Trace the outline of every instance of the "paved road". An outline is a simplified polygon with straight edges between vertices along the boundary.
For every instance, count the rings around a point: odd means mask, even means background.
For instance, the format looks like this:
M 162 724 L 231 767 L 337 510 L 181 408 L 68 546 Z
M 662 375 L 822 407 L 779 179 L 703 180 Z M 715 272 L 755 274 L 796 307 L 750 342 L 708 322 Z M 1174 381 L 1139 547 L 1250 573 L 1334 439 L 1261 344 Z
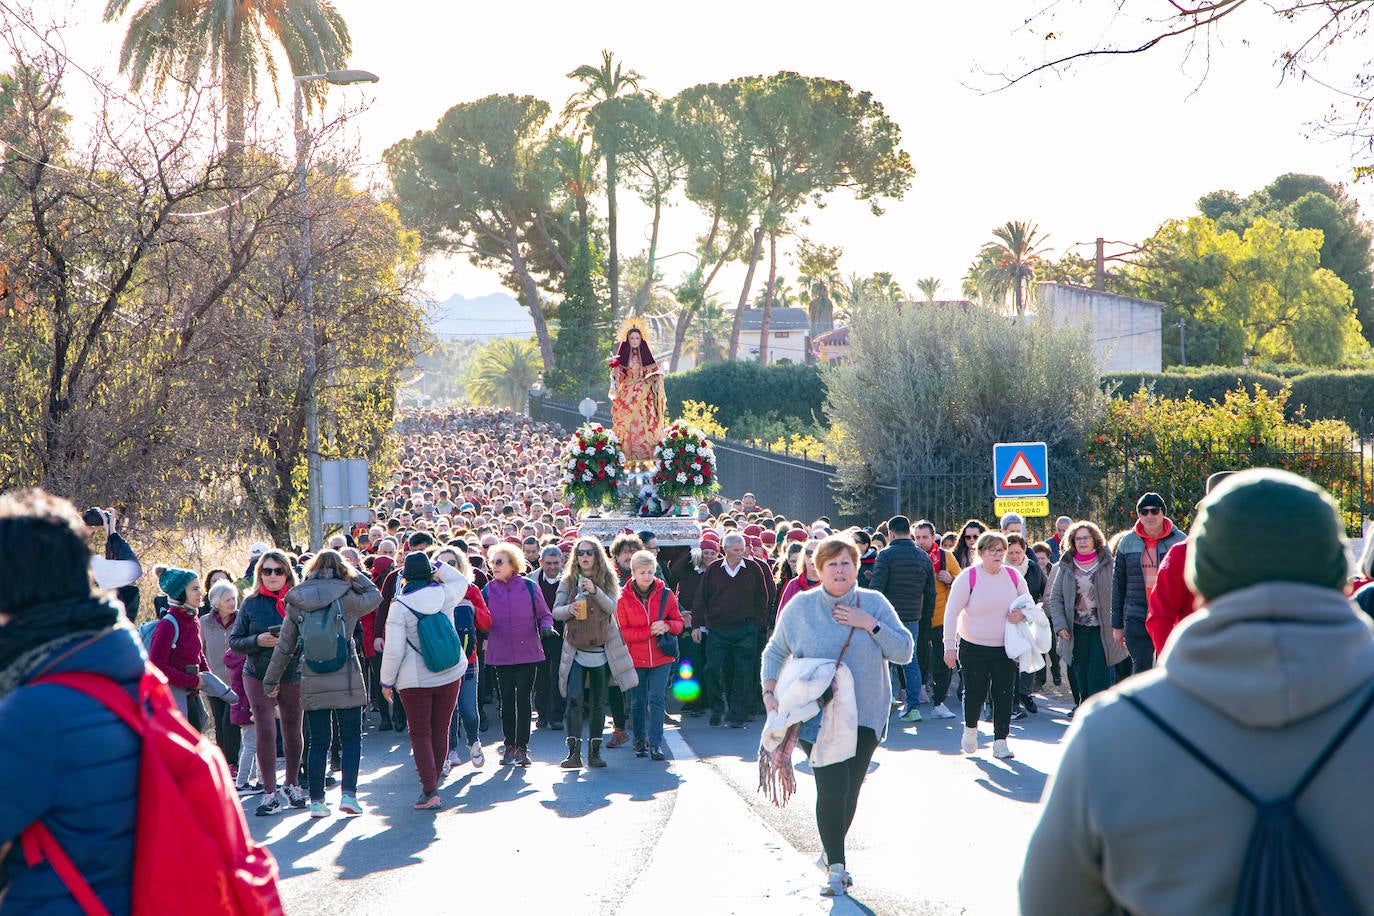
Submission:
M 757 794 L 757 729 L 710 728 L 702 717 L 667 731 L 667 762 L 635 758 L 628 748 L 606 751 L 609 768 L 569 772 L 555 766 L 565 751 L 562 732 L 536 732 L 530 746 L 535 765 L 527 769 L 498 767 L 491 747 L 486 768 L 458 767 L 440 791 L 446 807 L 437 813 L 410 810 L 417 787 L 405 735 L 365 733 L 360 799 L 370 812 L 362 817 L 312 820 L 301 810 L 271 818 L 252 817 L 256 799 L 245 804 L 253 834 L 269 842 L 281 866 L 287 911 L 294 916 L 360 914 L 502 912 L 501 907 L 564 916 L 658 912 L 795 916 L 810 913 L 944 914 L 1014 914 L 1015 883 L 1043 784 L 1059 758 L 1067 696 L 1042 703 L 1040 714 L 1013 726 L 1014 761 L 996 761 L 990 757 L 990 727 L 984 724 L 984 748 L 972 759 L 958 753 L 959 720 L 930 721 L 913 727 L 897 721 L 874 761 L 849 841 L 849 865 L 857 880 L 852 899 L 833 902 L 819 897 L 813 785 L 800 761 L 797 793 L 785 809 L 775 809 Z

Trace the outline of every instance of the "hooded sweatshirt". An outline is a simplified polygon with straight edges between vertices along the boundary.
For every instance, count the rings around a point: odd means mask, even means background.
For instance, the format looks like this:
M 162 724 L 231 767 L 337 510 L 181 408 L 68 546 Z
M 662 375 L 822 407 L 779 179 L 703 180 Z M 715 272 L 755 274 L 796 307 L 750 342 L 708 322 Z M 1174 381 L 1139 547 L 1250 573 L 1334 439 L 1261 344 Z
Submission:
M 1269 582 L 1225 594 L 1178 625 L 1158 667 L 1088 701 L 1075 716 L 1061 764 L 1047 785 L 1041 817 L 1028 849 L 1019 887 L 1023 914 L 1060 914 L 1069 900 L 1075 913 L 1230 914 L 1255 813 L 1253 806 L 1118 697 L 1132 693 L 1263 800 L 1285 796 L 1374 688 L 1374 627 L 1336 590 L 1306 584 Z M 1374 858 L 1374 834 L 1366 827 L 1374 813 L 1374 795 L 1368 791 L 1365 762 L 1374 756 L 1374 713 L 1363 719 L 1297 802 L 1297 814 L 1319 843 L 1361 912 L 1374 912 L 1374 884 L 1364 879 Z

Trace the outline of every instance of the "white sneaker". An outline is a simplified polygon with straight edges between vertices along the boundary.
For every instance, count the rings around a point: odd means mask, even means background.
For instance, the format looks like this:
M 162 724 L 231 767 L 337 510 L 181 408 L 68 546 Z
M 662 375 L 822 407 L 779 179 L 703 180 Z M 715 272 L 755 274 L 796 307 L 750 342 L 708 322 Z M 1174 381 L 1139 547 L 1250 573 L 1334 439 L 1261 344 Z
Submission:
M 827 897 L 838 897 L 847 896 L 847 890 L 852 882 L 848 881 L 844 866 L 840 864 L 829 865 L 827 872 L 827 881 L 820 889 L 820 895 Z
M 978 728 L 965 726 L 963 732 L 961 743 L 961 751 L 965 754 L 972 754 L 976 753 L 978 746 Z
M 455 767 L 461 765 L 462 762 L 460 758 L 459 753 L 456 747 L 449 749 L 447 759 L 447 764 L 451 767 Z
M 950 710 L 944 704 L 934 705 L 930 713 L 934 719 L 950 719 L 957 718 L 956 714 Z
M 479 739 L 471 744 L 470 748 L 471 760 L 474 768 L 482 768 L 485 762 L 485 758 L 482 745 Z
M 1005 759 L 1014 758 L 1014 753 L 1010 750 L 1007 740 L 1003 739 L 993 741 L 993 756 L 998 759 Z

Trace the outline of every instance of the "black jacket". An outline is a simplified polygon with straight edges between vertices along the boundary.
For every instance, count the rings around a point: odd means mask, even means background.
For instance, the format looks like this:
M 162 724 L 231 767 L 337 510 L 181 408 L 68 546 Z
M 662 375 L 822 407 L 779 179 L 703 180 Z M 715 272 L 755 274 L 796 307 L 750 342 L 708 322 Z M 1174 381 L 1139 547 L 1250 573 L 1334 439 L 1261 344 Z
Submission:
M 236 618 L 234 628 L 228 639 L 229 648 L 246 657 L 244 675 L 264 681 L 274 649 L 258 646 L 257 641 L 258 636 L 273 626 L 281 626 L 283 619 L 276 609 L 276 599 L 262 595 L 253 595 L 245 600 Z M 300 661 L 303 656 L 303 645 L 298 645 L 295 658 L 287 665 L 280 683 L 298 682 L 301 677 Z
M 901 620 L 928 626 L 933 618 L 936 594 L 934 569 L 928 555 L 909 538 L 896 538 L 877 555 L 870 587 L 884 595 L 893 606 Z

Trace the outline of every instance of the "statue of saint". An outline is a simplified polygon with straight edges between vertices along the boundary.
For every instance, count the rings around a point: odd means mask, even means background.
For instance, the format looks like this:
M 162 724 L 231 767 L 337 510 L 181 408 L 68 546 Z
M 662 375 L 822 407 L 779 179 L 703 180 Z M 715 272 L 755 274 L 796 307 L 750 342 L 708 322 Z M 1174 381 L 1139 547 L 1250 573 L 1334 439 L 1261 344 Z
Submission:
M 613 428 L 620 440 L 628 467 L 637 470 L 646 470 L 653 460 L 653 451 L 662 434 L 666 406 L 662 374 L 650 350 L 643 321 L 639 316 L 632 316 L 626 320 L 617 336 L 619 343 L 617 353 L 610 361 Z

